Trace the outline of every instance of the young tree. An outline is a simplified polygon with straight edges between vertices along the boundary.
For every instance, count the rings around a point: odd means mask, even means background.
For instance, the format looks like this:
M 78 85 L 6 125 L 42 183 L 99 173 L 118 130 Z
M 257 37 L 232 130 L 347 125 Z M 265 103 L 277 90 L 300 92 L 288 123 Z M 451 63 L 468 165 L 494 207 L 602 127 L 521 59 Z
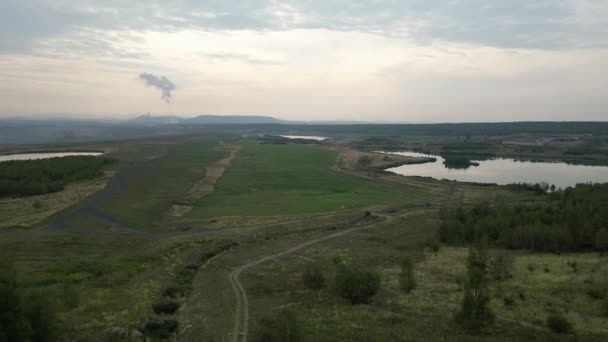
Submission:
M 595 235 L 595 248 L 599 250 L 603 257 L 604 253 L 608 251 L 608 231 L 606 228 L 602 228 L 597 231 Z
M 12 264 L 4 260 L 0 260 L 0 342 L 17 341 L 21 341 L 26 340 L 29 336 L 29 326 L 24 317 L 22 307 L 20 301 L 20 294 L 17 287 L 16 276 L 16 272 Z
M 498 281 L 505 280 L 512 277 L 513 260 L 512 256 L 506 253 L 502 253 L 497 255 L 491 260 L 490 265 L 490 269 L 493 279 Z
M 310 264 L 305 270 L 303 274 L 303 278 L 302 280 L 306 288 L 310 290 L 315 293 L 325 288 L 325 278 L 322 272 L 319 267 L 315 264 Z
M 399 281 L 401 290 L 406 294 L 412 291 L 416 286 L 416 282 L 414 274 L 414 263 L 409 256 L 402 261 L 400 266 L 401 268 L 401 272 L 399 276 Z
M 341 264 L 337 266 L 335 281 L 336 289 L 341 296 L 349 300 L 352 305 L 361 304 L 365 304 L 379 291 L 381 279 L 378 273 L 361 265 L 351 265 Z
M 489 325 L 493 321 L 494 317 L 489 305 L 488 270 L 488 259 L 486 247 L 486 242 L 483 241 L 477 245 L 469 248 L 469 255 L 467 259 L 467 277 L 464 288 L 464 296 L 461 309 L 456 316 L 457 321 L 464 327 L 469 330 L 478 331 Z
M 300 324 L 295 313 L 290 310 L 282 310 L 282 311 L 272 316 L 264 316 L 260 318 L 254 331 L 252 340 L 256 342 L 298 342 L 302 340 L 302 334 Z

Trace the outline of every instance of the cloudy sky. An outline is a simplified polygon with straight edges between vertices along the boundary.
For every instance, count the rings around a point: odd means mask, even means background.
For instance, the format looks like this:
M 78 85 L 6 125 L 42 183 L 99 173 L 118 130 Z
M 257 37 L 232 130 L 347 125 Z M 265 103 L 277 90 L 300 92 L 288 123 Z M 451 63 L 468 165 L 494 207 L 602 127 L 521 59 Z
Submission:
M 39 116 L 50 113 L 68 113 L 86 117 L 106 116 L 125 117 L 147 112 L 188 116 L 204 113 L 221 114 L 262 114 L 298 120 L 330 120 L 337 119 L 430 122 L 541 120 L 608 120 L 608 0 L 239 0 L 140 0 L 0 0 L 0 117 Z

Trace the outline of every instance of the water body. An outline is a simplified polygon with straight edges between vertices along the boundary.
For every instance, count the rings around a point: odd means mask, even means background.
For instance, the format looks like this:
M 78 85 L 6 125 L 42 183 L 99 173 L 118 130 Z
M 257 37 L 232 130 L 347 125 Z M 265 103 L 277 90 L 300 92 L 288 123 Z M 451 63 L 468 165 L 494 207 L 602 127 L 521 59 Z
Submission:
M 0 155 L 0 162 L 15 160 L 32 160 L 52 158 L 56 157 L 77 156 L 98 156 L 104 153 L 96 152 L 50 152 L 48 153 L 26 153 L 18 154 Z
M 316 136 L 312 136 L 294 135 L 279 135 L 282 137 L 292 139 L 306 139 L 311 140 L 322 141 L 328 139 L 328 137 Z
M 487 160 L 471 160 L 479 166 L 471 166 L 467 168 L 447 168 L 444 164 L 445 159 L 439 156 L 429 155 L 413 152 L 396 152 L 390 154 L 418 157 L 433 157 L 438 161 L 421 164 L 407 165 L 387 169 L 387 171 L 406 176 L 419 176 L 468 182 L 485 183 L 493 183 L 502 185 L 516 183 L 527 183 L 531 184 L 542 183 L 552 184 L 559 188 L 564 188 L 581 183 L 601 183 L 608 182 L 608 166 L 600 166 L 573 165 L 562 162 L 544 162 L 522 161 L 513 159 L 499 158 Z

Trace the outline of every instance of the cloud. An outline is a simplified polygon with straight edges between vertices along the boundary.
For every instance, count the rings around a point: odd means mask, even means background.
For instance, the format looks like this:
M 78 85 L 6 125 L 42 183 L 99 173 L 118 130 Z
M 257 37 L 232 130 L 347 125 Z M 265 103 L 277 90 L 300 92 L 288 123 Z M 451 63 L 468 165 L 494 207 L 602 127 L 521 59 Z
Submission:
M 158 76 L 148 73 L 143 73 L 139 75 L 139 78 L 145 81 L 148 86 L 156 87 L 162 91 L 161 98 L 167 103 L 171 103 L 173 99 L 172 91 L 176 89 L 176 85 L 165 76 Z
M 214 60 L 223 61 L 236 61 L 248 64 L 259 65 L 279 65 L 283 63 L 273 60 L 258 58 L 248 54 L 234 53 L 221 52 L 219 53 L 202 53 L 201 56 L 207 58 Z
M 483 0 L 364 0 L 360 1 L 344 0 L 259 0 L 243 1 L 177 0 L 168 5 L 166 1 L 154 0 L 139 2 L 124 0 L 101 2 L 94 0 L 69 1 L 51 0 L 32 0 L 26 1 L 8 0 L 0 2 L 0 53 L 32 53 L 45 41 L 53 38 L 85 35 L 96 38 L 101 31 L 129 32 L 168 31 L 192 29 L 210 31 L 243 30 L 266 31 L 281 31 L 295 29 L 322 29 L 374 33 L 401 39 L 413 40 L 421 44 L 447 41 L 505 48 L 565 49 L 608 45 L 608 2 L 595 0 L 513 0 L 505 1 Z M 108 49 L 100 45 L 98 50 L 102 52 Z M 118 51 L 122 47 L 109 46 Z

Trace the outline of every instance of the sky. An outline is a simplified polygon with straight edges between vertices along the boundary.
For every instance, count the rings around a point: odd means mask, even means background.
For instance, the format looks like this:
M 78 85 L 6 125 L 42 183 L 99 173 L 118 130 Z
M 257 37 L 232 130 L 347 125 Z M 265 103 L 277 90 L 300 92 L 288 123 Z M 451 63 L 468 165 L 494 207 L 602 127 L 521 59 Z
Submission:
M 266 115 L 295 120 L 351 120 L 397 122 L 467 122 L 565 120 L 608 120 L 608 0 L 248 0 L 175 0 L 171 1 L 149 0 L 0 0 L 0 117 L 70 115 L 85 118 L 126 118 L 145 113 L 187 116 L 203 114 L 234 115 Z

